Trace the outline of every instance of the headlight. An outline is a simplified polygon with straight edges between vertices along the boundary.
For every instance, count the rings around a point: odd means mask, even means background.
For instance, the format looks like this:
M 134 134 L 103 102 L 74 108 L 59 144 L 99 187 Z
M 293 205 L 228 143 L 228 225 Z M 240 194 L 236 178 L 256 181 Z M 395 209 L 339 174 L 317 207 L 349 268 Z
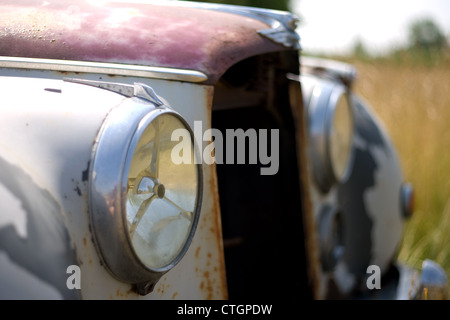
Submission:
M 353 145 L 354 123 L 352 105 L 346 88 L 342 85 L 329 82 L 322 82 L 314 88 L 308 108 L 309 116 L 309 128 L 310 148 L 312 159 L 313 175 L 316 182 L 319 187 L 323 192 L 327 192 L 335 182 L 342 183 L 348 178 L 353 158 Z
M 176 265 L 187 251 L 195 231 L 200 210 L 202 187 L 202 175 L 201 164 L 195 164 L 194 159 L 195 146 L 192 131 L 189 126 L 179 114 L 165 106 L 159 107 L 138 98 L 130 98 L 110 112 L 97 139 L 93 155 L 90 175 L 90 209 L 92 229 L 100 256 L 109 270 L 118 280 L 136 285 L 137 291 L 142 294 L 149 293 L 162 275 Z M 192 162 L 188 163 L 176 164 L 171 159 L 172 148 L 180 142 L 171 140 L 172 132 L 177 129 L 186 129 L 190 136 Z
M 331 124 L 329 127 L 328 139 L 330 158 L 330 163 L 332 167 L 333 174 L 338 182 L 346 179 L 352 152 L 353 130 L 353 115 L 350 103 L 347 94 L 341 94 L 337 99 L 337 101 L 334 106 L 334 113 L 331 109 Z M 333 104 L 329 107 L 332 109 Z

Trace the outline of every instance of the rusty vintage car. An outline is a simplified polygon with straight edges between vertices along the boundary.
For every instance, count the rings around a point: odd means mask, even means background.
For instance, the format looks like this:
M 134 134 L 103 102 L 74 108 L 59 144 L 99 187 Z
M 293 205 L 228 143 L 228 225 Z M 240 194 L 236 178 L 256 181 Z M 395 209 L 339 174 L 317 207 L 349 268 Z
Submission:
M 303 299 L 411 299 L 442 296 L 447 280 L 440 266 L 427 260 L 419 273 L 397 261 L 405 221 L 413 212 L 413 188 L 404 177 L 396 151 L 385 129 L 366 101 L 352 91 L 356 70 L 349 64 L 303 56 L 297 27 L 298 17 L 288 12 L 239 6 L 175 1 L 64 1 L 5 0 L 0 5 L 0 299 L 268 299 L 282 296 Z

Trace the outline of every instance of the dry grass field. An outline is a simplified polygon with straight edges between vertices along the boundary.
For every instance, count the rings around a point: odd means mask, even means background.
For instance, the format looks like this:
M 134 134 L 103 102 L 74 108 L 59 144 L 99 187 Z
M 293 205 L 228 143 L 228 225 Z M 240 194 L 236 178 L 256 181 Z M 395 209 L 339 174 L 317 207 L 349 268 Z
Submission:
M 396 146 L 403 166 L 405 178 L 414 185 L 416 193 L 415 204 L 415 213 L 406 225 L 402 246 L 399 256 L 399 260 L 420 269 L 424 259 L 429 258 L 439 263 L 445 270 L 450 280 L 450 61 L 441 61 L 430 66 L 423 63 L 402 62 L 391 60 L 351 61 L 358 68 L 358 78 L 354 89 L 367 100 L 384 123 Z

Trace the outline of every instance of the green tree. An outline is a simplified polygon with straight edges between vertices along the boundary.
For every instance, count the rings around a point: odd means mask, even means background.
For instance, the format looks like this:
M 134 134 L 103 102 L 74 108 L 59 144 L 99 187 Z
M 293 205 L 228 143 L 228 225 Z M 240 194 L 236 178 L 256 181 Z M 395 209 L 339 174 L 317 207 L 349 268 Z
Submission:
M 279 10 L 288 11 L 289 9 L 290 0 L 234 0 L 199 0 L 200 2 L 219 3 L 226 4 L 239 5 L 255 7 L 271 9 Z
M 446 37 L 433 20 L 429 18 L 422 18 L 411 23 L 409 29 L 409 47 L 408 47 L 410 54 L 413 58 L 413 61 L 421 63 L 430 66 L 440 61 L 443 57 L 448 45 Z
M 445 49 L 447 45 L 447 41 L 445 36 L 433 20 L 429 18 L 422 18 L 411 23 L 409 30 L 409 37 L 410 47 L 414 49 L 427 50 L 441 50 Z
M 355 57 L 361 60 L 366 60 L 370 58 L 370 56 L 369 51 L 368 51 L 364 42 L 361 38 L 357 38 L 354 43 L 353 45 L 353 49 L 352 49 L 354 57 Z

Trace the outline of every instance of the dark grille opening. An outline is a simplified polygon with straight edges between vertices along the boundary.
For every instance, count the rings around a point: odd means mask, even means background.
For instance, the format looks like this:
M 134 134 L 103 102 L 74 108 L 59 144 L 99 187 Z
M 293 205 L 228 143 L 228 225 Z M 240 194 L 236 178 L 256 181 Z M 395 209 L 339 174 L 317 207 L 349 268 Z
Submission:
M 212 127 L 220 130 L 224 138 L 223 158 L 225 164 L 217 164 L 218 183 L 224 243 L 227 284 L 230 299 L 250 298 L 299 299 L 312 299 L 312 291 L 307 271 L 308 262 L 306 256 L 303 224 L 301 195 L 294 126 L 289 104 L 285 72 L 279 73 L 275 70 L 274 77 L 269 76 L 261 82 L 261 69 L 255 70 L 258 64 L 253 59 L 246 67 L 247 82 L 239 81 L 235 88 L 238 93 L 247 90 L 248 96 L 256 96 L 265 99 L 251 99 L 247 101 L 249 105 L 245 107 L 240 106 L 227 109 L 223 101 L 223 92 L 216 93 L 214 103 L 222 106 L 212 111 Z M 226 129 L 239 129 L 246 131 L 250 129 L 267 129 L 269 142 L 271 129 L 279 129 L 279 169 L 275 175 L 261 175 L 260 169 L 270 165 L 248 163 L 248 154 L 245 164 L 226 164 Z M 257 87 L 253 85 L 253 89 L 243 89 L 247 85 L 258 82 L 247 76 L 252 71 L 260 76 Z M 267 107 L 271 95 L 277 103 L 276 108 Z M 228 86 L 227 93 L 232 94 L 234 86 Z M 250 150 L 246 140 L 246 154 Z M 233 100 L 238 101 L 240 96 L 236 95 Z M 261 88 L 268 89 L 262 93 Z M 267 154 L 271 155 L 270 147 Z M 238 73 L 232 70 L 232 75 Z

